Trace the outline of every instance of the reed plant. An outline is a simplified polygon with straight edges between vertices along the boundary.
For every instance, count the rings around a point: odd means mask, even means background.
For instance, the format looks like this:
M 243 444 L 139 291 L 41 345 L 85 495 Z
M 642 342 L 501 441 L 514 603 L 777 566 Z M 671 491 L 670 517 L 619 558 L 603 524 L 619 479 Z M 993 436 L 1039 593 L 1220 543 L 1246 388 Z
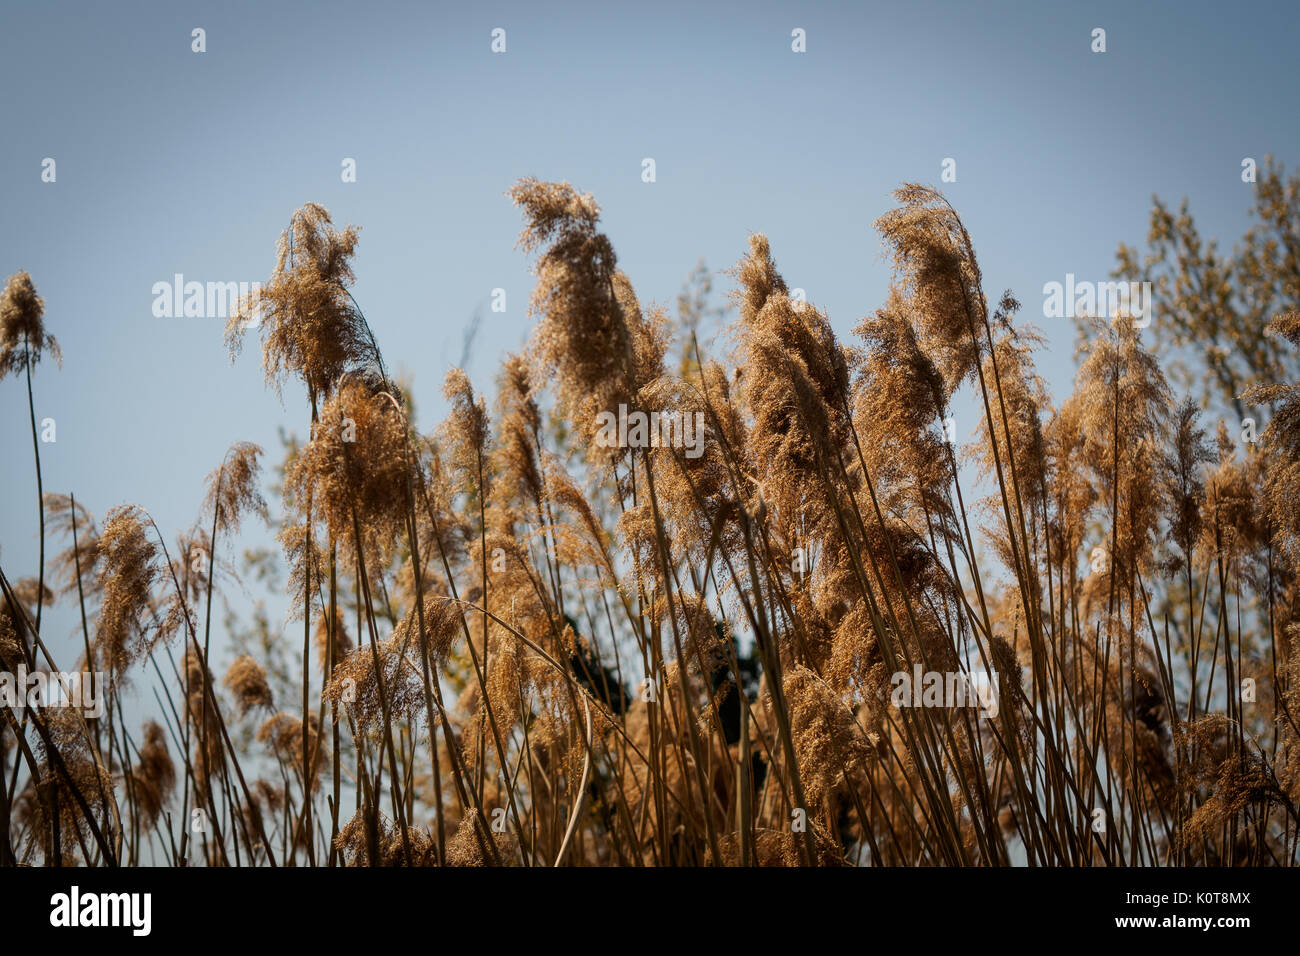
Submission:
M 1009 292 L 991 301 L 965 224 L 939 191 L 910 183 L 876 224 L 893 268 L 887 300 L 840 343 L 825 312 L 791 291 L 765 236 L 755 234 L 735 268 L 730 352 L 706 355 L 693 327 L 640 300 L 601 227 L 596 201 L 567 184 L 522 180 L 509 193 L 525 219 L 519 247 L 534 260 L 536 333 L 527 354 L 504 358 L 491 403 L 458 368 L 446 375 L 447 420 L 422 432 L 351 289 L 358 234 L 312 203 L 293 213 L 269 281 L 229 321 L 232 353 L 256 327 L 269 386 L 298 395 L 307 441 L 289 447 L 277 482 L 283 508 L 270 517 L 258 446 L 236 444 L 210 476 L 194 528 L 169 544 L 143 507 L 116 508 L 100 524 L 74 496 L 40 492 L 40 567 L 27 579 L 0 568 L 0 668 L 58 669 L 42 637 L 42 607 L 64 599 L 78 608 L 83 669 L 107 674 L 109 701 L 101 717 L 42 705 L 5 709 L 0 736 L 0 863 L 52 865 L 379 866 L 802 865 L 1292 865 L 1300 838 L 1300 617 L 1300 384 L 1265 384 L 1244 397 L 1274 412 L 1257 443 L 1204 423 L 1196 403 L 1175 397 L 1130 315 L 1092 319 L 1072 392 L 1057 408 L 1034 363 L 1044 344 Z M 234 659 L 212 607 L 233 570 L 220 559 L 247 519 L 270 520 L 283 550 L 293 627 Z M 58 355 L 30 276 L 12 276 L 0 305 L 0 375 L 30 375 L 42 355 Z M 619 411 L 702 422 L 702 452 L 668 441 L 603 441 L 601 415 Z M 900 675 L 945 674 L 990 687 L 997 707 L 898 699 Z M 946 424 L 963 399 L 980 411 L 969 442 L 959 443 Z M 1272 330 L 1300 348 L 1300 313 L 1276 318 Z M 148 683 L 156 706 L 143 726 L 128 725 Z M 47 532 L 67 545 L 46 561 Z

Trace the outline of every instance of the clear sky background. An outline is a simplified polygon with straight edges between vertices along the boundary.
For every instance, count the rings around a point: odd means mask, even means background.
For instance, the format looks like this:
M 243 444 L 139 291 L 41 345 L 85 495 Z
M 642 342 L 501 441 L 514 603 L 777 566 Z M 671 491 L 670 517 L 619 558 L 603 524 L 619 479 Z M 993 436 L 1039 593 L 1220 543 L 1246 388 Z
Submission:
M 502 355 L 528 341 L 529 260 L 514 248 L 522 220 L 503 192 L 520 176 L 568 180 L 599 199 L 605 228 L 641 298 L 668 306 L 700 257 L 716 270 L 737 262 L 752 231 L 765 232 L 789 285 L 803 288 L 843 337 L 886 298 L 888 274 L 872 222 L 891 206 L 891 189 L 908 180 L 942 185 L 972 232 L 991 298 L 1010 286 L 1051 341 L 1041 364 L 1058 399 L 1070 390 L 1074 326 L 1041 317 L 1044 282 L 1107 278 L 1118 242 L 1144 240 L 1152 196 L 1189 197 L 1203 233 L 1231 243 L 1245 228 L 1251 188 L 1239 180 L 1242 157 L 1300 162 L 1294 71 L 1299 16 L 1294 4 L 1106 3 L 1069 8 L 1057 3 L 484 3 L 4 3 L 0 24 L 0 271 L 30 270 L 66 359 L 36 369 L 37 417 L 57 420 L 57 443 L 41 446 L 46 491 L 73 492 L 98 516 L 126 501 L 148 507 L 170 540 L 196 518 L 204 478 L 236 440 L 254 440 L 276 457 L 278 425 L 304 432 L 309 414 L 300 388 L 288 385 L 282 402 L 264 384 L 255 340 L 232 367 L 222 343 L 223 319 L 154 318 L 151 286 L 178 273 L 199 281 L 264 281 L 274 265 L 276 239 L 296 207 L 313 200 L 361 229 L 355 291 L 393 371 L 412 374 L 421 429 L 431 429 L 445 409 L 438 391 L 476 309 L 484 316 L 467 371 L 488 392 Z M 11 580 L 36 573 L 37 525 L 25 386 L 19 377 L 0 382 L 0 560 Z M 70 608 L 50 618 L 59 644 L 76 622 Z M 494 287 L 508 291 L 505 315 L 487 309 Z M 507 54 L 490 52 L 492 28 L 507 30 Z M 957 160 L 957 183 L 939 183 L 943 158 Z M 1092 28 L 1107 29 L 1107 53 L 1090 52 Z M 356 158 L 358 182 L 340 182 L 342 158 Z M 42 158 L 57 160 L 57 183 L 41 182 Z M 192 28 L 206 29 L 207 52 L 191 53 Z M 642 158 L 656 159 L 657 183 L 641 182 Z M 793 28 L 807 31 L 807 53 L 791 52 Z M 975 420 L 957 421 L 963 439 Z

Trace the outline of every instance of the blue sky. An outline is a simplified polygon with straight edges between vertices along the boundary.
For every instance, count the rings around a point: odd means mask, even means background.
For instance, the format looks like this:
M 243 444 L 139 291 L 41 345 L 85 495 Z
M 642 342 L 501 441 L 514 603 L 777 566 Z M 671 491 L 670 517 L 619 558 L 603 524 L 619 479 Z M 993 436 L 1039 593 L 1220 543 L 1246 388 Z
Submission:
M 73 491 L 98 516 L 126 501 L 147 506 L 169 538 L 194 521 L 205 477 L 235 440 L 254 440 L 276 454 L 278 425 L 305 431 L 305 398 L 290 384 L 282 402 L 264 385 L 254 341 L 232 367 L 222 344 L 222 319 L 154 318 L 152 286 L 179 273 L 198 281 L 264 281 L 274 264 L 275 241 L 295 207 L 312 200 L 361 228 L 355 291 L 393 370 L 412 373 L 422 429 L 442 416 L 440 385 L 476 309 L 485 315 L 467 371 L 488 391 L 502 354 L 527 343 L 529 262 L 514 246 L 522 221 L 503 193 L 520 176 L 570 180 L 602 203 L 605 228 L 642 299 L 671 306 L 684 278 L 702 256 L 714 270 L 735 264 L 751 231 L 765 231 L 788 283 L 805 289 L 843 337 L 885 299 L 888 277 L 872 222 L 891 206 L 890 190 L 908 179 L 942 186 L 971 229 L 991 297 L 1012 287 L 1052 345 L 1040 362 L 1058 398 L 1070 389 L 1074 332 L 1068 320 L 1041 319 L 1042 284 L 1075 276 L 1104 280 L 1119 242 L 1143 239 L 1152 195 L 1190 199 L 1203 233 L 1231 243 L 1245 228 L 1250 188 L 1239 181 L 1242 157 L 1300 160 L 1293 99 L 1297 11 L 1282 4 L 1118 3 L 1078 7 L 1033 3 L 800 4 L 792 3 L 506 4 L 174 3 L 6 5 L 0 30 L 0 271 L 29 270 L 46 304 L 46 324 L 65 349 L 64 368 L 42 363 L 34 380 L 38 418 L 55 418 L 58 442 L 41 446 L 46 490 Z M 0 561 L 13 580 L 36 571 L 35 493 L 24 384 L 0 381 Z M 939 184 L 943 158 L 957 160 L 957 183 Z M 487 311 L 495 287 L 507 290 L 507 313 Z M 1092 28 L 1107 29 L 1107 53 L 1090 52 Z M 507 30 L 507 53 L 490 52 L 492 28 Z M 357 160 L 357 183 L 339 181 L 344 157 Z M 42 158 L 57 160 L 57 183 L 41 182 Z M 642 158 L 656 159 L 657 182 L 641 182 Z M 191 53 L 192 28 L 205 29 L 207 52 Z M 807 53 L 791 52 L 793 28 L 807 31 Z M 73 615 L 54 614 L 55 638 L 74 627 Z

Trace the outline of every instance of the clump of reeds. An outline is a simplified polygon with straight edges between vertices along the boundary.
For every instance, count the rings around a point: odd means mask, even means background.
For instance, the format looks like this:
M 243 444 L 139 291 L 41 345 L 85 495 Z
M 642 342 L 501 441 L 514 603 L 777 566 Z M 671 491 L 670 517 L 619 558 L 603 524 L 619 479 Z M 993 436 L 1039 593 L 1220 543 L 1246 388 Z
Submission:
M 237 444 L 210 477 L 198 523 L 171 549 L 142 508 L 111 510 L 102 526 L 71 496 L 41 496 L 42 567 L 32 580 L 0 576 L 0 668 L 54 666 L 41 635 L 41 609 L 57 598 L 79 606 L 85 663 L 110 675 L 113 699 L 99 719 L 32 707 L 0 728 L 0 863 L 207 862 L 218 865 L 1001 865 L 1294 864 L 1300 832 L 1300 620 L 1296 615 L 1300 522 L 1300 383 L 1273 383 L 1245 397 L 1274 411 L 1256 448 L 1221 427 L 1215 447 L 1193 401 L 1178 404 L 1130 316 L 1098 316 L 1071 395 L 1055 408 L 1033 362 L 1043 337 L 1019 321 L 1011 292 L 989 304 L 971 236 L 939 191 L 907 184 L 877 223 L 895 272 L 888 298 L 841 344 L 825 311 L 793 295 L 766 237 L 753 235 L 736 268 L 734 351 L 709 357 L 691 334 L 671 370 L 672 320 L 641 302 L 601 228 L 597 203 L 569 185 L 525 180 L 512 189 L 537 274 L 534 348 L 503 363 L 494 404 L 457 368 L 446 377 L 447 422 L 421 432 L 350 289 L 358 234 L 310 203 L 293 215 L 266 290 L 230 323 L 232 347 L 258 316 L 268 381 L 302 380 L 311 434 L 284 462 L 282 541 L 297 637 L 282 668 L 278 638 L 229 660 L 220 685 L 211 676 L 225 643 L 212 641 L 212 605 L 231 569 L 223 558 L 246 516 L 267 518 L 256 446 Z M 43 353 L 58 356 L 29 276 L 15 275 L 0 305 L 0 375 L 32 370 Z M 622 411 L 701 422 L 698 455 L 680 441 L 600 441 L 599 415 Z M 896 696 L 899 675 L 951 675 L 987 689 L 980 701 Z M 121 698 L 136 681 L 156 679 L 164 708 L 138 738 L 125 727 Z M 980 415 L 963 447 L 948 424 L 959 393 L 972 395 Z M 68 544 L 45 572 L 45 520 Z M 1300 318 L 1290 314 L 1274 329 L 1300 348 Z

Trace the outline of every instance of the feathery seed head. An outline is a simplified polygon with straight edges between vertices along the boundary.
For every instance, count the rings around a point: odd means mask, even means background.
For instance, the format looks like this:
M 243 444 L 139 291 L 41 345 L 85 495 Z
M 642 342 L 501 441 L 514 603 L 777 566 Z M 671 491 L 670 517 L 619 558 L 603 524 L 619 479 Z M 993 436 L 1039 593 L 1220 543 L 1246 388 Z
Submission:
M 233 310 L 226 327 L 226 340 L 233 356 L 241 347 L 244 334 L 255 319 L 262 325 L 263 363 L 267 380 L 279 390 L 287 374 L 301 376 L 311 399 L 329 394 L 343 373 L 371 363 L 376 355 L 370 334 L 347 289 L 355 279 L 350 263 L 358 238 L 358 230 L 351 226 L 341 231 L 334 230 L 328 210 L 311 202 L 297 210 L 279 241 L 277 265 L 270 279 L 253 298 Z
M 274 705 L 272 692 L 267 682 L 266 670 L 251 656 L 246 654 L 238 657 L 231 665 L 224 679 L 224 685 L 235 695 L 239 716 L 244 716 L 250 710 L 256 708 L 272 709 Z
M 0 381 L 12 373 L 26 370 L 38 363 L 44 353 L 48 353 L 61 365 L 62 353 L 54 337 L 45 333 L 43 322 L 44 302 L 36 291 L 29 274 L 25 271 L 19 271 L 8 278 L 3 293 L 0 297 Z

